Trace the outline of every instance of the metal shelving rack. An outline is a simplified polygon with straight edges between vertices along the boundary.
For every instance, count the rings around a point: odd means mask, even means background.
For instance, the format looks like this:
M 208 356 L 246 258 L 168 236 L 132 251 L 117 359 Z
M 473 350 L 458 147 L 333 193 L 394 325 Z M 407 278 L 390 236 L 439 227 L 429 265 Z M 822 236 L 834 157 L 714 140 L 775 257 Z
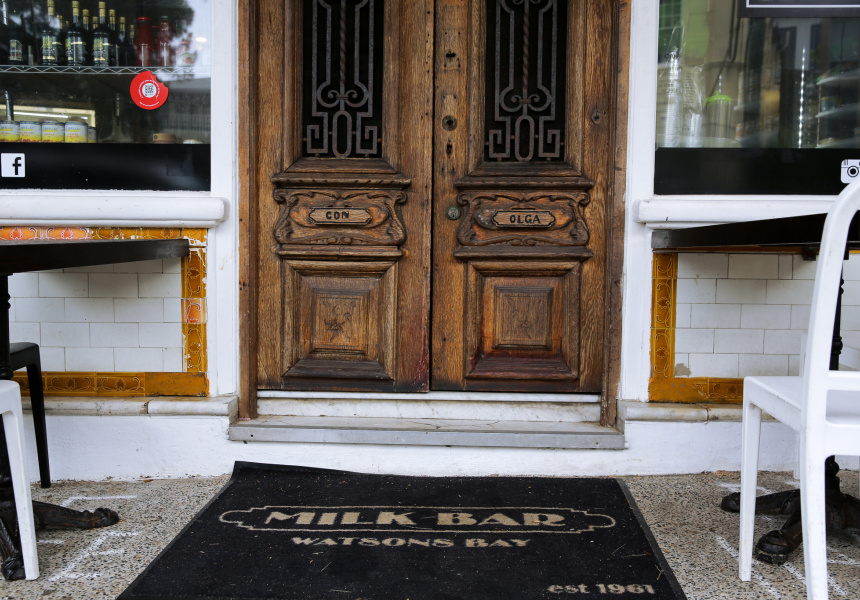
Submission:
M 47 66 L 41 65 L 37 66 L 25 65 L 1 65 L 0 73 L 15 73 L 90 75 L 135 75 L 144 71 L 151 71 L 157 75 L 210 75 L 210 67 L 206 66 L 138 67 L 105 67 L 83 66 Z

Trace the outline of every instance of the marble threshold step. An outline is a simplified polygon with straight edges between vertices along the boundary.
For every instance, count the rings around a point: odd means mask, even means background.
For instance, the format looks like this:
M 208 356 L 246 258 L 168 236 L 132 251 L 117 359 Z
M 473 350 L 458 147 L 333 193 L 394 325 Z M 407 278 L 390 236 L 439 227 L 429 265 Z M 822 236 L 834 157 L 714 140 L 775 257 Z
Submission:
M 355 394 L 262 392 L 258 400 L 259 418 L 233 423 L 229 431 L 230 439 L 235 441 L 440 446 L 594 449 L 624 449 L 624 435 L 616 429 L 599 426 L 600 402 L 599 396 L 456 393 L 433 392 L 426 394 Z

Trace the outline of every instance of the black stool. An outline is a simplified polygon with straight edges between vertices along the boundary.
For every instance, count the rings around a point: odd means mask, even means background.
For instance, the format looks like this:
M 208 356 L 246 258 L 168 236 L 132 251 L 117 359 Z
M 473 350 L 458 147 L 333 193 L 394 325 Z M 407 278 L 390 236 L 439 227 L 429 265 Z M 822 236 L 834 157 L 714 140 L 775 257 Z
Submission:
M 10 343 L 10 359 L 12 371 L 26 367 L 35 432 L 40 478 L 42 488 L 49 488 L 51 484 L 50 479 L 44 400 L 39 348 L 36 343 Z

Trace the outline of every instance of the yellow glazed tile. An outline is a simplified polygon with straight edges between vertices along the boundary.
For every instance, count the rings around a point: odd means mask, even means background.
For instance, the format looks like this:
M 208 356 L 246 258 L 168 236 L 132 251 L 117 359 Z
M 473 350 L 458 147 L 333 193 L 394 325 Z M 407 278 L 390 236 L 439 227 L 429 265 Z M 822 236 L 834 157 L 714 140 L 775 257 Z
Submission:
M 183 323 L 192 324 L 206 323 L 205 299 L 201 298 L 182 298 L 182 309 Z
M 205 246 L 206 244 L 207 230 L 200 228 L 183 228 L 181 233 L 182 237 L 188 239 L 190 244 L 193 246 Z
M 41 238 L 41 228 L 35 227 L 0 227 L 0 239 L 4 240 L 13 241 L 36 239 Z
M 185 371 L 190 373 L 206 371 L 206 330 L 204 324 L 183 324 L 182 327 L 184 339 L 184 359 Z
M 87 228 L 73 227 L 48 227 L 43 229 L 43 233 L 42 234 L 45 239 L 58 240 L 65 240 L 86 239 L 90 238 L 90 232 Z
M 117 229 L 111 228 L 92 228 L 92 238 L 101 240 L 114 239 L 122 239 L 117 237 Z
M 144 239 L 177 239 L 181 237 L 181 229 L 177 228 L 146 228 L 141 231 L 140 237 Z
M 704 377 L 693 377 L 675 378 L 674 373 L 674 355 L 677 273 L 677 253 L 654 253 L 653 257 L 652 296 L 651 357 L 651 378 L 649 382 L 649 401 L 692 403 L 704 402 L 723 403 L 738 403 L 742 401 L 742 380 Z
M 44 391 L 46 395 L 70 395 L 93 396 L 96 394 L 96 373 L 65 372 L 59 373 L 45 373 L 45 382 Z
M 145 373 L 96 373 L 96 395 L 103 396 L 141 396 L 145 395 Z
M 202 298 L 206 296 L 205 280 L 206 270 L 206 266 L 205 251 L 201 248 L 191 248 L 189 256 L 182 258 L 182 298 Z
M 22 395 L 29 395 L 29 382 L 27 377 L 26 372 L 16 372 L 13 376 L 13 380 L 20 385 L 20 391 Z
M 146 396 L 206 396 L 208 392 L 208 381 L 205 373 L 170 373 L 152 372 L 146 374 Z

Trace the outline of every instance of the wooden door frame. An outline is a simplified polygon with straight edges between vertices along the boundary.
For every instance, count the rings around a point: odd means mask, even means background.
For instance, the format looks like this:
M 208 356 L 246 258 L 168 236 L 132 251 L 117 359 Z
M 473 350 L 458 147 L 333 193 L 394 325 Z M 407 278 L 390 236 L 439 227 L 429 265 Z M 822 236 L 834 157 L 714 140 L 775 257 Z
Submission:
M 256 67 L 255 39 L 264 30 L 258 26 L 256 8 L 263 0 L 239 0 L 238 22 L 239 98 L 239 202 L 238 206 L 239 254 L 239 419 L 251 419 L 257 417 L 257 323 L 255 314 L 257 282 L 256 266 L 260 250 L 257 243 L 256 199 L 257 195 L 254 119 L 257 103 L 253 84 Z M 605 114 L 593 113 L 591 119 L 610 118 L 612 130 L 612 162 L 608 176 L 612 179 L 607 186 L 611 193 L 607 205 L 607 264 L 605 329 L 607 336 L 604 352 L 603 390 L 601 408 L 601 425 L 614 426 L 616 419 L 616 397 L 620 374 L 622 313 L 621 281 L 623 268 L 625 217 L 624 197 L 626 180 L 628 94 L 629 90 L 630 5 L 628 0 L 617 0 L 613 5 L 613 64 L 614 83 L 611 105 Z M 283 35 L 294 36 L 299 32 L 283 31 Z

